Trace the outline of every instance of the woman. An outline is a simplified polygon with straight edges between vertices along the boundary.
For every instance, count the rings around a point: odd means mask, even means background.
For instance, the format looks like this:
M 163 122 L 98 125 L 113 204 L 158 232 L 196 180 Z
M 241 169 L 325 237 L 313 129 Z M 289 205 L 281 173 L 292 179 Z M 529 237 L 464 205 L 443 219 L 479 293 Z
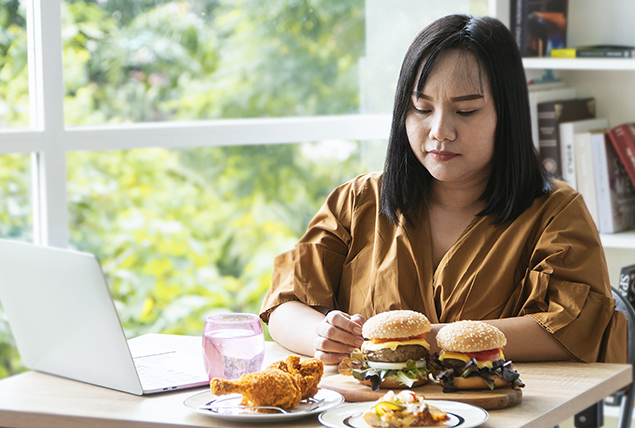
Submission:
M 462 319 L 483 319 L 497 326 L 507 335 L 506 357 L 518 361 L 545 360 L 626 361 L 626 319 L 614 310 L 604 255 L 598 233 L 580 195 L 561 181 L 548 177 L 540 165 L 532 144 L 525 72 L 512 34 L 496 19 L 453 15 L 434 21 L 414 39 L 405 57 L 397 86 L 390 138 L 384 172 L 360 176 L 335 190 L 310 224 L 306 234 L 292 251 L 275 258 L 273 283 L 263 303 L 261 317 L 268 324 L 273 339 L 293 351 L 318 357 L 326 363 L 336 363 L 362 343 L 361 326 L 366 318 L 386 310 L 411 309 L 424 313 L 434 325 L 427 339 L 436 351 L 434 336 L 442 324 Z

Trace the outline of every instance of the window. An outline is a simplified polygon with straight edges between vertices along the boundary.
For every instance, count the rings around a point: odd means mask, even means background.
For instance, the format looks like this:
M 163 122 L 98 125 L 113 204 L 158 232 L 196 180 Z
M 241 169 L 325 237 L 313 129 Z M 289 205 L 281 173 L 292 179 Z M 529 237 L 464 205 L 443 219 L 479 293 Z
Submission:
M 258 117 L 300 116 L 359 113 L 359 59 L 364 53 L 364 4 L 363 0 L 313 2 L 217 1 L 102 1 L 94 2 L 66 0 L 62 4 L 62 32 L 64 47 L 65 116 L 67 125 Z
M 454 0 L 435 5 L 411 0 L 296 1 L 280 0 L 0 0 L 0 74 L 0 167 L 0 189 L 11 196 L 1 204 L 2 236 L 92 252 L 101 260 L 127 334 L 131 336 L 149 332 L 200 334 L 206 312 L 225 309 L 256 312 L 270 280 L 272 258 L 293 246 L 328 193 L 339 184 L 359 174 L 382 168 L 394 89 L 402 57 L 411 39 L 426 23 L 441 15 L 457 12 L 486 13 L 486 0 Z M 0 365 L 8 374 L 16 370 L 15 354 L 0 352 Z M 12 348 L 6 320 L 0 319 L 0 346 Z
M 197 335 L 205 315 L 220 308 L 238 312 L 257 313 L 271 279 L 271 268 L 274 257 L 292 247 L 331 189 L 360 173 L 360 150 L 372 143 L 339 140 L 313 143 L 210 147 L 170 150 L 158 148 L 99 152 L 76 152 L 68 155 L 70 228 L 71 243 L 79 249 L 97 254 L 106 273 L 126 331 L 133 336 L 151 331 Z

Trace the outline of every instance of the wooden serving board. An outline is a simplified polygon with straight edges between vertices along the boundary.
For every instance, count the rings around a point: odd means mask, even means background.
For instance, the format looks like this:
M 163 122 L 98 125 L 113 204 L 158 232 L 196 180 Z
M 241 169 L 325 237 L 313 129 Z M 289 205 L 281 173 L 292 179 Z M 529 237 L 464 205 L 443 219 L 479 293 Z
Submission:
M 411 389 L 417 393 L 423 395 L 426 399 L 435 400 L 446 400 L 457 401 L 477 406 L 487 410 L 499 409 L 511 407 L 521 402 L 522 398 L 522 390 L 508 387 L 491 390 L 464 390 L 448 393 L 442 393 L 443 386 L 430 380 L 427 384 Z M 343 395 L 347 402 L 373 401 L 378 399 L 389 390 L 381 389 L 375 392 L 369 386 L 362 384 L 350 376 L 337 374 L 324 377 L 319 386 L 336 391 Z

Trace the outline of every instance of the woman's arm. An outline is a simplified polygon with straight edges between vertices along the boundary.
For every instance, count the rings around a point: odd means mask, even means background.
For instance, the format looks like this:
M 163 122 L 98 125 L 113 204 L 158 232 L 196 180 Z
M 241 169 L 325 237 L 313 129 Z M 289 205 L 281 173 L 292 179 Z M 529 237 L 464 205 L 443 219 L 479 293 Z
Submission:
M 359 348 L 362 342 L 361 327 L 365 320 L 359 315 L 350 316 L 340 311 L 332 311 L 325 315 L 313 308 L 297 301 L 291 301 L 283 304 L 276 308 L 271 315 L 269 325 L 270 334 L 275 341 L 291 351 L 321 359 L 326 364 L 335 364 L 350 354 L 354 348 Z M 504 349 L 505 358 L 514 361 L 551 361 L 572 360 L 571 355 L 560 345 L 532 318 L 527 316 L 485 321 L 499 328 L 507 338 L 507 344 Z M 446 324 L 434 324 L 426 339 L 431 344 L 431 352 L 440 352 L 436 342 L 436 333 Z
M 269 331 L 273 339 L 282 346 L 294 352 L 309 356 L 314 356 L 327 364 L 335 364 L 345 357 L 349 356 L 353 349 L 360 347 L 363 341 L 361 334 L 361 327 L 365 320 L 360 314 L 351 316 L 341 311 L 330 311 L 326 315 L 315 309 L 298 301 L 291 301 L 279 305 L 271 314 L 269 320 Z
M 523 316 L 525 317 L 517 317 L 484 321 L 500 329 L 505 335 L 507 339 L 507 344 L 504 349 L 506 359 L 514 361 L 550 361 L 573 360 L 570 354 L 548 333 L 531 317 Z M 438 331 L 445 324 L 434 324 L 431 331 L 428 335 L 428 341 L 431 345 L 431 352 L 440 351 L 436 344 L 436 335 Z

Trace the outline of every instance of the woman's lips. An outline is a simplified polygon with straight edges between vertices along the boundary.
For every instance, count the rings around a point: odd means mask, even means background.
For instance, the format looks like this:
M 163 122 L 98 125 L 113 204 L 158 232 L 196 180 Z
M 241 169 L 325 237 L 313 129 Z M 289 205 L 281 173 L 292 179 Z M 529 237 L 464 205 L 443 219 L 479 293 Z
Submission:
M 435 160 L 443 162 L 448 161 L 452 159 L 458 155 L 459 154 L 447 151 L 442 151 L 432 150 L 427 153 Z

